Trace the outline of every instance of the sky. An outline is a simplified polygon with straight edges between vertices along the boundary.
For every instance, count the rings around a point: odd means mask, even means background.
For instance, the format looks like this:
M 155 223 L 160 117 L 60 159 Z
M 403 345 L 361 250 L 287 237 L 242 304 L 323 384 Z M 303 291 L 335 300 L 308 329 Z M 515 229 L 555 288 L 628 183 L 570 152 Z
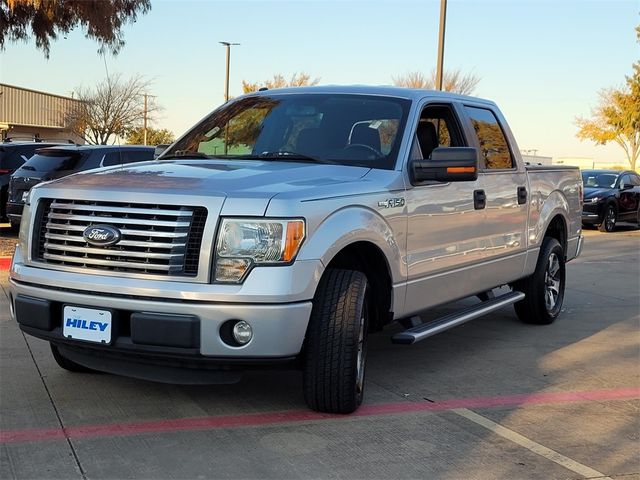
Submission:
M 351 84 L 390 85 L 394 77 L 413 71 L 428 73 L 436 67 L 440 0 L 369 0 L 280 1 L 152 0 L 152 11 L 123 28 L 126 44 L 117 56 L 97 54 L 98 44 L 85 38 L 81 28 L 52 43 L 49 60 L 32 42 L 8 43 L 0 54 L 0 82 L 68 96 L 76 87 L 90 87 L 105 78 L 106 72 L 129 76 L 140 74 L 151 81 L 150 91 L 164 110 L 153 126 L 181 134 L 224 101 L 225 50 L 218 41 L 238 42 L 231 52 L 230 96 L 242 94 L 241 81 L 259 82 L 281 72 L 286 78 L 299 71 L 320 78 L 320 84 Z M 537 150 L 538 155 L 557 157 L 589 157 L 596 161 L 626 162 L 623 150 L 615 144 L 599 146 L 576 139 L 575 117 L 588 116 L 598 101 L 599 89 L 622 86 L 640 55 L 634 27 L 640 23 L 640 0 L 448 0 L 444 62 L 445 70 L 457 69 L 481 77 L 474 95 L 495 101 L 504 113 L 521 150 Z

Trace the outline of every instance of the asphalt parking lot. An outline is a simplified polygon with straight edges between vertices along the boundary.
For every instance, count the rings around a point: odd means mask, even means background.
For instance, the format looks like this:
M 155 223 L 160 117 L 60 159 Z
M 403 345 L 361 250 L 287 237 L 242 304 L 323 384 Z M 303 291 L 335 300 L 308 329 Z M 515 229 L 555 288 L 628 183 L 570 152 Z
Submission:
M 101 374 L 73 374 L 56 367 L 46 343 L 23 335 L 9 315 L 6 272 L 1 272 L 0 345 L 0 478 L 323 478 L 520 479 L 566 479 L 595 478 L 640 479 L 640 230 L 626 226 L 611 235 L 587 229 L 583 255 L 567 266 L 567 288 L 563 316 L 552 326 L 522 325 L 510 307 L 412 346 L 391 345 L 389 338 L 397 326 L 371 336 L 365 405 L 353 416 L 318 415 L 305 409 L 301 392 L 301 375 L 296 371 L 248 373 L 240 384 L 220 386 L 172 386 Z

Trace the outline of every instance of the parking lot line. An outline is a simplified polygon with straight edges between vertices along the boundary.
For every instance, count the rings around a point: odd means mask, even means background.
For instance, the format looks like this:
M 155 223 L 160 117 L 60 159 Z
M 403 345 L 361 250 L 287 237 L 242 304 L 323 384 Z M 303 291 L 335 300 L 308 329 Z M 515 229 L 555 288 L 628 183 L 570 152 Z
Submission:
M 297 410 L 249 414 L 173 419 L 153 421 L 76 426 L 61 428 L 0 430 L 0 444 L 83 438 L 93 438 L 138 435 L 148 433 L 167 433 L 181 431 L 207 430 L 294 423 L 325 420 L 345 420 L 360 417 L 389 415 L 462 409 L 547 404 L 559 404 L 640 399 L 640 387 L 609 390 L 561 392 L 550 392 L 504 396 L 445 400 L 433 403 L 408 401 L 364 406 L 351 415 L 324 414 L 307 410 Z
M 612 480 L 611 478 L 596 470 L 561 454 L 493 421 L 466 408 L 454 409 L 453 412 L 483 427 L 500 436 L 556 463 L 566 468 L 587 478 L 598 478 L 604 480 Z

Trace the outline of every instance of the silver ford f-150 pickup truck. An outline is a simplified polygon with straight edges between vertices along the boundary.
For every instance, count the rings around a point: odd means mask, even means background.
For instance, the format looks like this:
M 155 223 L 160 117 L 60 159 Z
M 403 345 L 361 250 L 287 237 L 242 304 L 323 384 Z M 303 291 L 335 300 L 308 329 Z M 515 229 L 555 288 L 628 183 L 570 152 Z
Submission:
M 405 328 L 392 336 L 394 343 L 409 344 L 512 303 L 522 321 L 549 325 L 560 314 L 565 288 L 565 263 L 581 253 L 582 182 L 577 169 L 525 166 L 505 119 L 494 103 L 480 99 L 424 90 L 358 87 L 311 87 L 258 92 L 235 99 L 211 113 L 154 161 L 89 171 L 36 187 L 29 196 L 10 273 L 11 310 L 23 332 L 48 341 L 58 365 L 72 371 L 101 371 L 176 383 L 218 383 L 238 381 L 243 370 L 264 366 L 291 365 L 302 367 L 304 397 L 311 408 L 326 412 L 353 412 L 362 401 L 367 353 L 367 335 L 396 320 Z M 428 323 L 419 322 L 419 312 L 472 295 L 480 302 Z

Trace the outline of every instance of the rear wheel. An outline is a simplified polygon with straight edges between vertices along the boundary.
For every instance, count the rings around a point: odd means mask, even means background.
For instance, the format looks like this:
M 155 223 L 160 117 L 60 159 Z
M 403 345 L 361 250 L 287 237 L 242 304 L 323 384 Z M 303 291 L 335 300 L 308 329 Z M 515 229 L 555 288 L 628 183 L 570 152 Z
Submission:
M 555 238 L 546 237 L 543 241 L 535 271 L 531 276 L 519 281 L 514 285 L 514 289 L 525 293 L 525 298 L 513 306 L 518 316 L 523 322 L 535 324 L 551 324 L 557 317 L 561 310 L 564 297 L 565 281 L 565 258 L 564 251 L 560 243 Z
M 610 204 L 606 207 L 602 222 L 598 227 L 601 232 L 607 232 L 609 233 L 614 231 L 616 225 L 617 219 L 617 214 L 616 210 L 614 206 Z
M 53 344 L 50 344 L 52 354 L 57 364 L 62 368 L 69 371 L 77 373 L 99 373 L 92 369 L 83 366 L 66 358 L 63 354 L 61 354 L 57 346 Z
M 352 413 L 362 403 L 364 387 L 367 347 L 367 336 L 369 319 L 367 277 L 359 271 L 332 269 L 326 272 L 319 285 L 314 300 L 314 304 L 307 332 L 304 359 L 304 392 L 305 400 L 309 407 L 318 411 L 332 413 Z

